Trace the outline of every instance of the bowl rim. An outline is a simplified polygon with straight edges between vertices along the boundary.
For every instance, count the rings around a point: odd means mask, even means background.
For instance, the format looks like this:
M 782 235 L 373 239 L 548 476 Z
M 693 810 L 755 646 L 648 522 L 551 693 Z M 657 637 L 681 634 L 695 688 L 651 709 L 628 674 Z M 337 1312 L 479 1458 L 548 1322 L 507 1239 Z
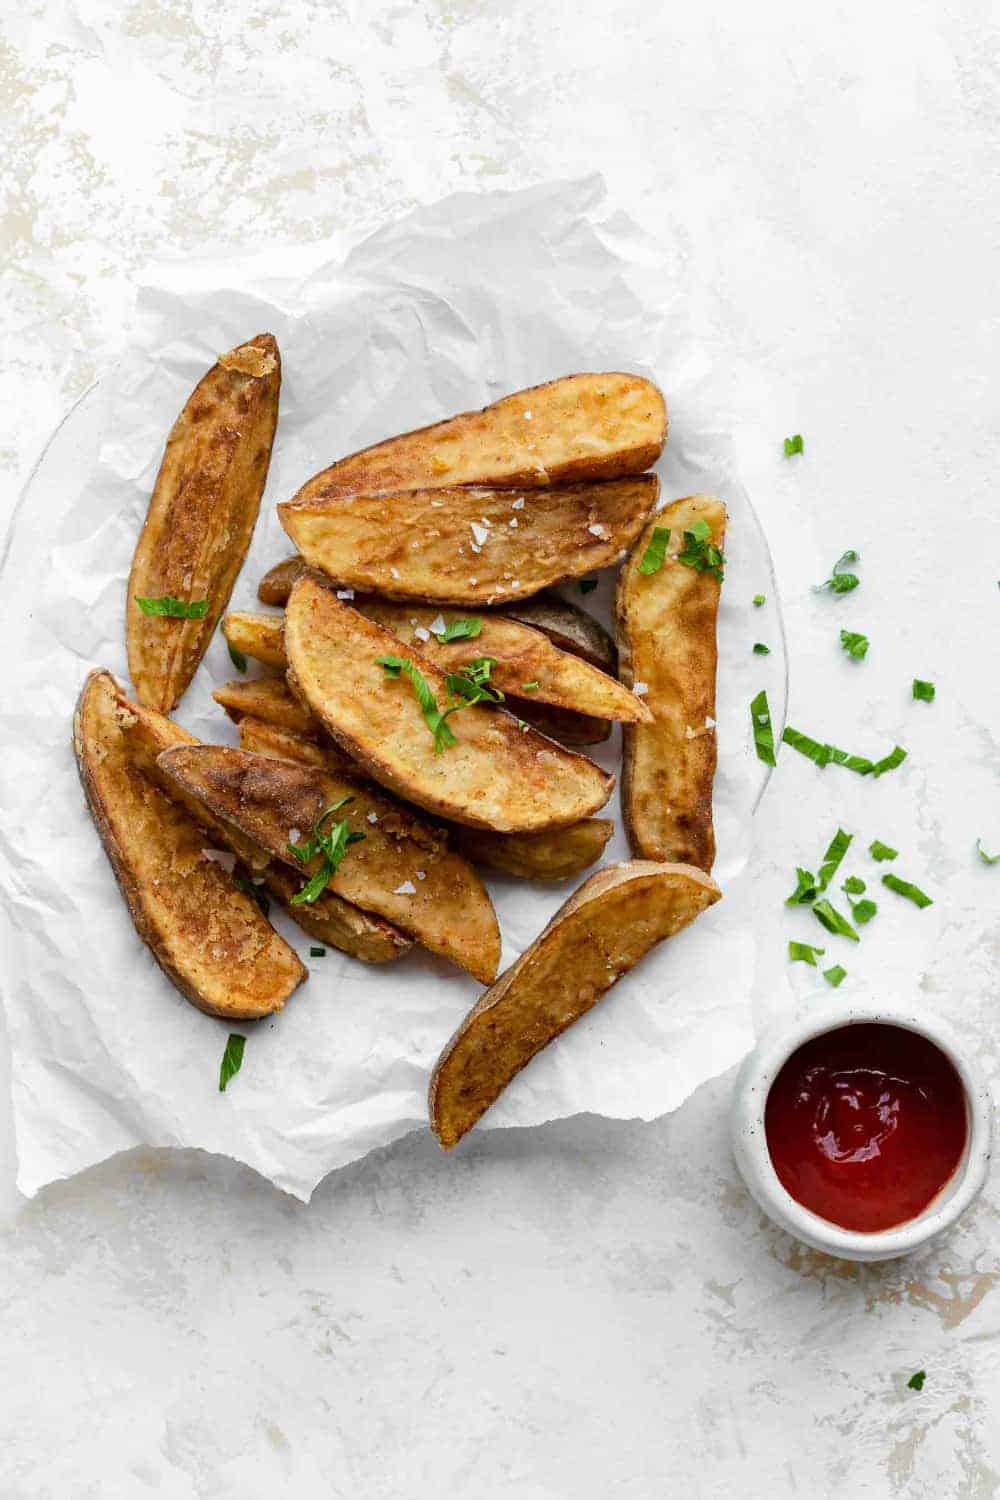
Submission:
M 749 1157 L 756 1181 L 749 1185 L 763 1208 L 793 1234 L 833 1254 L 856 1259 L 883 1258 L 904 1254 L 926 1243 L 954 1223 L 981 1191 L 987 1175 L 991 1153 L 992 1097 L 983 1073 L 950 1025 L 937 1017 L 896 1002 L 859 1002 L 826 1006 L 769 1027 L 743 1064 L 737 1085 L 733 1121 L 737 1159 Z M 964 1091 L 968 1115 L 968 1137 L 962 1159 L 947 1182 L 921 1213 L 899 1225 L 880 1231 L 860 1231 L 843 1228 L 813 1212 L 793 1198 L 777 1176 L 766 1141 L 764 1113 L 769 1090 L 782 1066 L 800 1046 L 821 1035 L 854 1024 L 890 1024 L 922 1036 L 940 1048 L 958 1072 Z

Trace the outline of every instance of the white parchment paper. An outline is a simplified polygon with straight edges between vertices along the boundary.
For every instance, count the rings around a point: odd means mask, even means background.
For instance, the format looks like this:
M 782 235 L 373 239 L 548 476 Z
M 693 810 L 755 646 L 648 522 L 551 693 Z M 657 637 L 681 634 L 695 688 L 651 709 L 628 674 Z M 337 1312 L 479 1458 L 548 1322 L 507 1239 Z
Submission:
M 69 420 L 31 482 L 7 536 L 1 581 L 9 653 L 2 713 L 4 998 L 11 1045 L 20 1188 L 27 1193 L 135 1144 L 199 1147 L 240 1159 L 303 1199 L 327 1172 L 426 1123 L 425 1088 L 434 1057 L 480 991 L 474 980 L 419 952 L 389 967 L 368 967 L 330 950 L 324 959 L 308 958 L 309 938 L 279 916 L 277 923 L 310 964 L 311 975 L 280 1017 L 249 1027 L 243 1070 L 222 1096 L 216 1084 L 228 1026 L 198 1013 L 176 993 L 135 935 L 80 792 L 70 744 L 71 710 L 89 667 L 103 664 L 127 683 L 123 623 L 127 572 L 168 429 L 194 384 L 218 353 L 266 328 L 277 334 L 285 365 L 280 419 L 262 515 L 232 605 L 256 609 L 255 584 L 266 567 L 290 551 L 273 509 L 319 467 L 364 444 L 575 369 L 624 368 L 650 374 L 667 392 L 671 438 L 661 469 L 666 500 L 699 488 L 718 492 L 729 505 L 728 568 L 720 620 L 718 870 L 726 899 L 620 983 L 592 1013 L 532 1063 L 485 1118 L 482 1127 L 525 1126 L 583 1111 L 648 1119 L 671 1109 L 742 1054 L 752 1040 L 748 1001 L 755 951 L 739 883 L 764 774 L 749 745 L 747 703 L 759 686 L 769 686 L 776 719 L 784 709 L 784 657 L 776 607 L 765 624 L 751 597 L 773 589 L 767 550 L 732 465 L 712 379 L 693 355 L 682 312 L 670 304 L 669 272 L 635 228 L 607 211 L 599 178 L 510 193 L 457 196 L 418 211 L 340 254 L 323 245 L 239 263 L 179 263 L 156 268 L 139 290 L 134 335 L 118 368 Z M 503 932 L 505 966 L 533 938 L 577 882 L 552 887 L 488 878 Z M 210 691 L 235 673 L 219 635 L 176 716 L 201 738 L 236 742 Z M 611 576 L 585 602 L 607 619 Z M 616 766 L 618 733 L 597 757 Z M 772 657 L 752 657 L 750 643 L 768 639 Z M 619 832 L 606 858 L 628 855 Z

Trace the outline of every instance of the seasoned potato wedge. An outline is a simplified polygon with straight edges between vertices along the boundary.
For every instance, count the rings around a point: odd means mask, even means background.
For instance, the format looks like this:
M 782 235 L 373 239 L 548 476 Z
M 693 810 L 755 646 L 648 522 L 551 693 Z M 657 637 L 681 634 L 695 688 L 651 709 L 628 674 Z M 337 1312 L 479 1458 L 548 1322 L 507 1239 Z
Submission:
M 317 872 L 318 860 L 301 866 L 289 850 L 289 842 L 306 840 L 323 811 L 344 797 L 352 799 L 339 814 L 364 841 L 352 845 L 327 890 L 401 928 L 424 947 L 447 958 L 488 984 L 499 962 L 500 938 L 493 906 L 478 876 L 461 855 L 449 849 L 445 835 L 381 792 L 360 781 L 293 762 L 224 747 L 201 745 L 167 751 L 158 758 L 159 769 L 189 795 L 203 801 L 214 816 L 229 823 L 276 858 L 308 877 Z
M 617 652 L 612 638 L 600 623 L 591 615 L 553 593 L 543 593 L 532 598 L 504 607 L 503 614 L 542 632 L 561 650 L 577 655 L 604 673 L 614 676 L 617 671 Z
M 413 939 L 385 920 L 364 911 L 328 890 L 324 891 L 314 903 L 291 903 L 301 887 L 301 878 L 283 864 L 272 862 L 264 879 L 265 888 L 282 906 L 297 925 L 312 938 L 368 963 L 386 963 L 402 957 L 413 948 Z
M 141 703 L 166 713 L 178 702 L 193 676 L 226 605 L 252 536 L 267 475 L 278 410 L 281 370 L 278 346 L 272 334 L 262 334 L 221 356 L 196 387 L 170 432 L 130 574 L 127 605 L 128 670 Z M 207 611 L 201 619 L 148 615 L 139 607 L 138 598 L 160 600 L 168 597 L 193 605 L 207 600 Z
M 261 602 L 270 605 L 284 606 L 294 584 L 302 573 L 308 569 L 308 565 L 299 554 L 294 554 L 271 567 L 258 584 L 258 597 Z
M 362 490 L 408 489 L 428 484 L 464 485 L 478 484 L 524 488 L 642 473 L 658 459 L 666 439 L 667 415 L 662 394 L 652 382 L 633 374 L 610 372 L 571 375 L 513 394 L 477 412 L 471 412 L 386 440 L 345 458 L 311 478 L 296 498 L 312 499 Z
M 613 563 L 637 536 L 657 499 L 658 481 L 653 474 L 631 478 L 516 493 L 498 488 L 417 489 L 379 493 L 364 492 L 321 500 L 297 499 L 278 506 L 280 522 L 306 561 L 339 583 L 392 598 L 420 599 L 460 605 L 499 604 L 527 597 L 562 579 L 573 578 Z
M 469 616 L 461 611 L 384 600 L 370 595 L 354 599 L 354 608 L 389 631 L 408 648 L 414 648 L 444 671 L 460 671 L 471 661 L 485 656 L 495 659 L 490 682 L 506 695 L 525 699 L 530 704 L 550 704 L 595 718 L 638 723 L 652 718 L 643 702 L 617 681 L 576 656 L 556 648 L 544 634 L 508 618 L 487 614 Z M 232 612 L 223 617 L 222 627 L 227 640 L 240 652 L 272 667 L 287 667 L 282 616 Z M 463 620 L 476 621 L 480 627 L 477 636 L 443 643 L 437 638 L 447 627 Z M 532 722 L 529 713 L 518 713 Z
M 410 681 L 390 678 L 377 659 L 399 654 L 397 638 L 343 603 L 309 577 L 302 577 L 294 587 L 286 612 L 285 643 L 296 692 L 305 698 L 330 735 L 378 782 L 419 806 L 454 821 L 499 832 L 531 831 L 578 822 L 606 804 L 615 779 L 589 760 L 528 729 L 524 730 L 505 711 L 475 704 L 464 706 L 454 718 L 456 742 L 439 755 Z M 414 652 L 410 656 L 441 708 L 447 700 L 446 678 L 433 663 Z
M 74 718 L 74 745 L 86 799 L 138 933 L 172 982 L 199 1009 L 228 1020 L 251 1020 L 279 1011 L 307 973 L 296 954 L 269 925 L 254 900 L 239 890 L 220 865 L 204 856 L 204 832 L 140 772 L 130 758 L 121 728 L 140 710 L 126 699 L 109 673 L 95 670 L 87 678 Z
M 451 823 L 446 825 L 450 842 L 472 862 L 519 878 L 556 881 L 580 873 L 600 858 L 613 831 L 613 822 L 605 819 L 590 819 L 566 827 L 534 833 L 496 834 Z M 318 743 L 255 719 L 244 718 L 239 721 L 240 744 L 243 749 L 350 773 L 351 761 L 329 740 Z
M 320 724 L 290 691 L 284 678 L 260 678 L 246 680 L 236 679 L 214 691 L 213 697 L 237 724 L 245 716 L 257 718 L 295 733 L 313 738 L 322 731 Z
M 567 901 L 536 940 L 478 1001 L 443 1051 L 432 1074 L 429 1093 L 430 1124 L 442 1147 L 450 1150 L 477 1121 L 522 1068 L 542 1049 L 588 1010 L 656 944 L 678 932 L 721 896 L 718 887 L 703 872 L 687 866 L 634 861 L 606 867 L 589 878 Z
M 647 684 L 645 700 L 653 715 L 653 723 L 627 727 L 624 738 L 622 785 L 623 815 L 632 851 L 638 857 L 687 863 L 710 872 L 716 855 L 711 802 L 718 747 L 714 725 L 717 659 L 716 626 L 721 584 L 711 572 L 700 572 L 676 561 L 685 530 L 701 519 L 711 528 L 711 542 L 722 551 L 726 514 L 721 500 L 698 494 L 666 506 L 651 521 L 619 577 L 617 612 L 622 681 Z M 639 566 L 655 525 L 671 529 L 664 565 L 651 575 L 641 574 Z

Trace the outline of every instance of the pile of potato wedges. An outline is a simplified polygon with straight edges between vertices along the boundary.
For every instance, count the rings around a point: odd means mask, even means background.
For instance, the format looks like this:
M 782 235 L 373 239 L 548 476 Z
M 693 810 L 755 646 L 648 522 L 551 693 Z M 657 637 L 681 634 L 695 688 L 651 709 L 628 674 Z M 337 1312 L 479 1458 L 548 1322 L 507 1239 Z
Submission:
M 104 669 L 90 672 L 75 711 L 74 740 L 85 796 L 138 932 L 183 996 L 209 1014 L 244 1022 L 279 1012 L 308 971 L 265 916 L 269 898 L 313 938 L 368 964 L 401 961 L 415 944 L 447 960 L 488 987 L 440 1055 L 430 1084 L 430 1125 L 446 1150 L 459 1140 L 538 1051 L 576 1020 L 649 951 L 715 902 L 712 787 L 715 770 L 716 621 L 723 570 L 725 506 L 698 494 L 659 507 L 659 480 L 649 472 L 667 440 L 666 403 L 650 380 L 619 372 L 570 375 L 338 459 L 277 508 L 295 550 L 258 581 L 263 612 L 225 612 L 254 531 L 277 428 L 282 361 L 273 335 L 261 334 L 220 357 L 196 387 L 170 432 L 129 577 L 126 631 L 132 698 Z M 623 728 L 622 814 L 634 858 L 591 873 L 513 965 L 497 978 L 502 938 L 482 869 L 529 881 L 568 880 L 599 862 L 614 828 L 603 810 L 616 780 L 585 754 L 618 724 Z M 186 692 L 219 622 L 241 674 L 214 695 L 237 729 L 240 745 L 200 743 L 168 716 Z M 592 616 L 551 589 L 618 567 L 615 641 Z

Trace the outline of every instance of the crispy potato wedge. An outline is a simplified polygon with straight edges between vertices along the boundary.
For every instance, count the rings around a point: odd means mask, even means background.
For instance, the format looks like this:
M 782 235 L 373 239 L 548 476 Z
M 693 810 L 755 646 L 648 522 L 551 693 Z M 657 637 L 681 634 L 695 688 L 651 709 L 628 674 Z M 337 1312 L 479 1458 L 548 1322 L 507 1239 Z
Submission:
M 500 604 L 529 596 L 562 579 L 573 578 L 613 563 L 637 536 L 657 499 L 658 481 L 654 474 L 518 494 L 495 488 L 416 489 L 381 493 L 362 492 L 323 500 L 296 499 L 278 506 L 280 521 L 306 561 L 339 583 L 383 596 L 462 605 Z
M 581 872 L 600 858 L 613 831 L 613 821 L 605 819 L 590 819 L 566 827 L 534 833 L 496 834 L 451 823 L 446 825 L 450 842 L 472 862 L 519 878 L 557 881 Z M 243 718 L 239 724 L 240 744 L 243 749 L 350 773 L 352 762 L 329 740 L 318 743 L 255 719 Z
M 284 606 L 294 584 L 302 573 L 308 569 L 308 565 L 299 554 L 294 554 L 271 567 L 258 584 L 258 597 L 260 602 L 270 605 Z
M 283 864 L 272 861 L 264 878 L 264 886 L 300 928 L 311 937 L 367 963 L 386 963 L 405 956 L 413 947 L 413 939 L 387 921 L 364 911 L 327 889 L 312 903 L 291 904 L 302 885 L 301 878 Z
M 555 594 L 543 593 L 530 599 L 504 607 L 503 614 L 544 633 L 558 649 L 578 656 L 606 674 L 613 676 L 617 673 L 617 651 L 611 636 L 594 617 Z
M 214 691 L 213 696 L 234 722 L 239 723 L 245 716 L 259 719 L 301 735 L 314 738 L 321 732 L 321 725 L 290 691 L 285 680 L 280 678 L 260 678 L 246 680 L 236 679 Z
M 131 761 L 122 731 L 123 724 L 142 710 L 125 698 L 109 673 L 95 670 L 87 678 L 74 718 L 74 746 L 87 802 L 138 933 L 168 977 L 191 1003 L 209 1014 L 229 1020 L 251 1020 L 280 1011 L 307 972 L 293 951 L 271 927 L 254 901 L 238 889 L 222 868 L 203 854 L 204 834 L 182 809 L 165 797 Z
M 170 432 L 129 577 L 126 621 L 129 670 L 139 702 L 167 713 L 179 700 L 191 680 L 226 605 L 251 539 L 268 470 L 278 411 L 281 371 L 278 346 L 272 334 L 262 334 L 221 356 L 196 387 Z M 160 599 L 168 595 L 189 604 L 207 600 L 207 613 L 199 620 L 145 614 L 137 602 L 138 597 Z
M 615 779 L 589 760 L 528 729 L 523 731 L 505 711 L 467 704 L 454 719 L 457 742 L 439 755 L 409 680 L 389 678 L 377 658 L 398 653 L 399 640 L 306 576 L 294 586 L 286 612 L 285 640 L 291 679 L 327 731 L 374 779 L 411 802 L 450 820 L 499 832 L 534 831 L 581 821 L 606 803 Z M 432 662 L 412 651 L 410 656 L 441 707 L 446 701 L 446 678 Z
M 536 940 L 478 1001 L 443 1051 L 433 1071 L 429 1092 L 430 1125 L 444 1150 L 451 1149 L 494 1102 L 514 1077 L 537 1053 L 587 1011 L 656 944 L 678 932 L 721 896 L 718 887 L 703 872 L 687 866 L 634 861 L 607 867 L 591 876 L 567 901 Z
M 469 412 L 377 444 L 345 458 L 311 478 L 296 498 L 312 499 L 358 491 L 414 488 L 429 484 L 464 485 L 474 484 L 526 488 L 642 473 L 658 459 L 666 440 L 667 416 L 663 395 L 653 383 L 635 374 L 604 372 L 571 375 L 513 394 L 477 412 Z
M 210 835 L 222 849 L 232 851 L 251 878 L 262 876 L 267 888 L 304 932 L 366 962 L 383 962 L 403 955 L 412 945 L 412 940 L 380 918 L 374 917 L 327 889 L 315 904 L 289 904 L 301 884 L 283 868 L 276 866 L 271 854 L 229 821 L 213 815 L 207 805 L 161 771 L 156 760 L 163 750 L 199 742 L 159 713 L 132 704 L 120 715 L 126 748 L 133 763 Z M 316 744 L 296 736 L 297 745 L 310 747 L 324 766 L 330 763 Z
M 323 811 L 346 796 L 352 799 L 340 814 L 364 840 L 351 846 L 327 890 L 401 928 L 427 949 L 451 960 L 486 984 L 495 975 L 500 953 L 500 935 L 493 907 L 479 877 L 461 855 L 449 849 L 445 835 L 381 792 L 357 780 L 297 763 L 219 746 L 199 745 L 167 751 L 158 758 L 159 769 L 189 795 L 201 800 L 214 816 L 230 824 L 277 859 L 307 877 L 317 872 L 318 860 L 302 866 L 288 850 L 294 828 L 304 841 Z
M 572 748 L 580 748 L 604 742 L 609 738 L 613 727 L 609 720 L 593 717 L 550 704 L 536 702 L 531 699 L 510 697 L 505 701 L 508 712 L 546 736 Z
M 640 680 L 647 685 L 646 702 L 653 714 L 653 723 L 627 727 L 624 737 L 622 788 L 623 815 L 632 851 L 638 857 L 686 863 L 710 872 L 715 856 L 712 797 L 718 743 L 714 725 L 717 660 L 716 626 L 721 584 L 710 572 L 699 572 L 674 560 L 683 546 L 683 532 L 700 518 L 711 527 L 713 545 L 723 548 L 726 514 L 721 500 L 700 494 L 666 505 L 651 521 L 619 577 L 617 612 L 622 681 L 629 685 Z M 671 529 L 664 565 L 654 574 L 643 575 L 638 568 L 655 524 Z
M 474 638 L 441 643 L 431 627 L 436 625 L 438 634 L 455 622 L 470 618 L 462 612 L 365 596 L 353 600 L 355 609 L 393 633 L 407 648 L 414 648 L 444 671 L 461 671 L 470 661 L 486 656 L 496 661 L 490 680 L 503 694 L 525 699 L 528 704 L 551 704 L 591 718 L 629 722 L 650 721 L 652 716 L 642 701 L 617 681 L 576 656 L 556 648 L 544 634 L 510 619 L 488 614 L 471 616 L 481 627 Z M 221 623 L 226 638 L 235 649 L 271 667 L 286 668 L 283 620 L 279 615 L 229 612 Z M 533 722 L 527 712 L 519 715 Z

